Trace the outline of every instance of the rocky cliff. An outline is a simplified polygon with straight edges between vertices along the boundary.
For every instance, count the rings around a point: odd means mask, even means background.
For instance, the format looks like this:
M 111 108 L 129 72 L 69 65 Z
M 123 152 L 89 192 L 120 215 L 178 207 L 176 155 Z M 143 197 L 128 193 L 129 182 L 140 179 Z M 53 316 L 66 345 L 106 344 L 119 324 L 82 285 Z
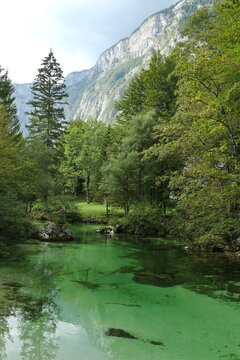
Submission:
M 167 54 L 180 39 L 180 30 L 186 22 L 189 16 L 195 12 L 200 6 L 211 6 L 213 0 L 182 0 L 175 5 L 155 14 L 146 19 L 129 37 L 121 40 L 116 44 L 101 54 L 95 66 L 91 69 L 69 74 L 66 78 L 67 91 L 69 95 L 69 105 L 65 108 L 66 116 L 68 120 L 78 117 L 85 120 L 89 117 L 93 117 L 108 123 L 112 121 L 116 113 L 114 106 L 114 102 L 121 97 L 121 95 L 131 79 L 143 66 L 147 66 L 149 60 L 152 54 L 158 50 L 163 54 Z M 20 117 L 23 124 L 26 122 L 24 115 L 24 102 L 28 101 L 30 96 L 28 83 L 23 85 L 16 85 L 16 99 Z

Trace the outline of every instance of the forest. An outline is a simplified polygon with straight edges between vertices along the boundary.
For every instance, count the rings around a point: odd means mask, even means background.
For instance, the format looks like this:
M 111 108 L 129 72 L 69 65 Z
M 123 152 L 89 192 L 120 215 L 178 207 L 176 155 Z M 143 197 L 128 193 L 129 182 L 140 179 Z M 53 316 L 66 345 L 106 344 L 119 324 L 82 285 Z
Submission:
M 105 204 L 108 218 L 109 206 L 124 209 L 120 217 L 109 217 L 109 224 L 133 234 L 176 238 L 194 249 L 206 251 L 240 251 L 240 0 L 226 0 L 214 5 L 213 9 L 201 8 L 192 16 L 182 32 L 183 41 L 177 44 L 168 56 L 163 56 L 158 52 L 153 55 L 149 65 L 133 78 L 120 100 L 116 102 L 117 114 L 114 124 L 106 124 L 90 118 L 86 121 L 75 119 L 68 123 L 64 120 L 64 106 L 68 103 L 62 71 L 52 51 L 44 59 L 32 86 L 32 110 L 29 114 L 28 133 L 25 137 L 21 131 L 14 99 L 14 89 L 7 70 L 0 68 L 0 256 L 7 255 L 9 245 L 19 240 L 33 237 L 36 230 L 36 220 L 54 221 L 65 226 L 70 222 L 81 220 L 74 204 L 78 198 Z

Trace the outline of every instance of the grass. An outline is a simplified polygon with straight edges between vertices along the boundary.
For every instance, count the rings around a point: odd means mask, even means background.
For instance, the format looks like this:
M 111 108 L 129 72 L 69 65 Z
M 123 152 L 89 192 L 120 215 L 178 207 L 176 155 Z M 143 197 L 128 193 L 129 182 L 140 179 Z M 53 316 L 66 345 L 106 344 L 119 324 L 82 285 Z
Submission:
M 85 221 L 94 220 L 97 222 L 101 221 L 105 221 L 108 219 L 106 216 L 106 206 L 105 204 L 93 202 L 88 204 L 85 202 L 81 201 L 77 201 L 76 203 L 75 201 L 75 205 L 78 209 L 81 216 Z M 123 216 L 124 213 L 122 209 L 116 207 L 110 206 L 109 207 L 109 218 L 117 217 Z
M 88 204 L 83 199 L 79 198 L 78 199 L 71 197 L 66 197 L 62 198 L 58 198 L 57 204 L 54 202 L 49 204 L 46 210 L 46 204 L 42 204 L 40 201 L 34 208 L 34 212 L 33 214 L 34 218 L 33 223 L 38 229 L 41 226 L 42 222 L 41 220 L 53 221 L 57 221 L 58 217 L 58 212 L 61 206 L 66 208 L 68 213 L 67 222 L 73 222 L 82 221 L 86 223 L 98 223 L 106 224 L 124 215 L 124 211 L 117 207 L 109 206 L 109 217 L 106 216 L 106 205 L 103 203 L 92 202 Z

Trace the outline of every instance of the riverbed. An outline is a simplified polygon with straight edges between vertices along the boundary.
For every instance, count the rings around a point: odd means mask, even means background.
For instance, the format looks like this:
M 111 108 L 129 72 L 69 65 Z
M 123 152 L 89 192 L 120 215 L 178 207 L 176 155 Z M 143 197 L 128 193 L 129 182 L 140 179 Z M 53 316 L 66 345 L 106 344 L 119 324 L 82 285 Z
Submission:
M 73 225 L 72 230 L 77 236 L 76 241 L 69 243 L 32 243 L 19 245 L 14 258 L 0 261 L 0 360 L 7 360 L 142 360 L 240 360 L 240 260 L 222 255 L 202 256 L 187 253 L 176 241 L 161 239 L 144 239 L 135 237 L 102 235 L 96 234 L 96 227 L 87 225 Z

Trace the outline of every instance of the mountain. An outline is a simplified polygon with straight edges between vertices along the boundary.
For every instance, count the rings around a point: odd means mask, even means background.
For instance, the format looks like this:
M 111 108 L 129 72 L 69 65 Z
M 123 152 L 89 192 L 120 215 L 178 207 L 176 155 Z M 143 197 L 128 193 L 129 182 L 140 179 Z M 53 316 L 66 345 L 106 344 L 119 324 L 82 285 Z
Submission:
M 25 126 L 27 123 L 27 116 L 25 112 L 29 110 L 30 110 L 30 106 L 26 104 L 30 99 L 31 97 L 31 89 L 30 91 L 31 84 L 26 84 L 14 84 L 15 92 L 15 100 L 17 108 L 18 116 L 20 120 L 21 126 L 23 131 L 25 131 Z
M 124 90 L 133 76 L 140 71 L 141 67 L 146 67 L 153 53 L 160 50 L 162 54 L 167 54 L 181 38 L 180 31 L 188 19 L 199 7 L 212 5 L 213 0 L 181 0 L 177 4 L 150 16 L 127 38 L 121 40 L 116 44 L 101 54 L 95 66 L 88 70 L 70 73 L 66 78 L 67 91 L 69 95 L 69 105 L 65 107 L 66 118 L 69 120 L 78 117 L 84 120 L 91 116 L 107 123 L 113 121 L 116 111 L 114 107 L 114 102 L 120 98 Z M 30 98 L 30 88 L 31 84 L 18 84 L 14 86 L 16 90 L 15 96 L 20 119 L 23 126 L 26 122 L 26 115 L 24 115 L 26 109 L 25 104 Z

